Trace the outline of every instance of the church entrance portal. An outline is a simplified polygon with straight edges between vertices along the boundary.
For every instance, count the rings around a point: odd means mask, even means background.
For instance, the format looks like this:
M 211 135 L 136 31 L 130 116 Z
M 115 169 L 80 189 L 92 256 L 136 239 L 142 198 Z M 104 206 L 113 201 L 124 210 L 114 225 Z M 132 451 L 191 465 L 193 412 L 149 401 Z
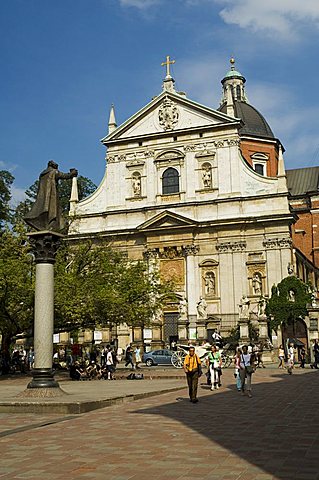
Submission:
M 308 342 L 307 327 L 305 323 L 302 319 L 296 319 L 293 323 L 286 325 L 282 325 L 282 336 L 284 348 L 286 348 L 289 340 L 295 342 L 296 346 L 297 346 L 298 350 L 304 345 L 307 350 L 308 348 Z
M 179 315 L 176 311 L 176 313 L 165 313 L 164 316 L 164 341 L 171 346 L 172 342 L 177 342 L 178 338 L 178 321 Z

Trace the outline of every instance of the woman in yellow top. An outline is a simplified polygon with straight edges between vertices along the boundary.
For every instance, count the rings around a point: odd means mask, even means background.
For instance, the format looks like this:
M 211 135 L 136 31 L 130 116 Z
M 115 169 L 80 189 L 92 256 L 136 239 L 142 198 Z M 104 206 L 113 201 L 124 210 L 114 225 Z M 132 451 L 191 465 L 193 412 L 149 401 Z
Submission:
M 198 379 L 201 374 L 201 361 L 197 354 L 195 354 L 195 347 L 191 346 L 189 349 L 189 353 L 186 356 L 184 362 L 184 372 L 185 370 L 188 385 L 190 401 L 193 403 L 197 403 L 198 401 L 197 397 Z

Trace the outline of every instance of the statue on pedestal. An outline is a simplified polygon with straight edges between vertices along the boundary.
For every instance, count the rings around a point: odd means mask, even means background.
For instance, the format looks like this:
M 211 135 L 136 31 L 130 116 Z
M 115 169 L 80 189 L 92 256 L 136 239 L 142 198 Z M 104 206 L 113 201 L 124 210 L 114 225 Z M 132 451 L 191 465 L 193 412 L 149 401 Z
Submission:
M 250 301 L 247 296 L 247 295 L 244 294 L 241 299 L 239 306 L 239 317 L 242 318 L 249 318 L 249 311 Z
M 52 160 L 50 160 L 46 169 L 39 175 L 39 185 L 36 199 L 31 209 L 24 218 L 25 222 L 36 230 L 41 231 L 49 230 L 58 232 L 63 228 L 63 224 L 57 188 L 59 179 L 69 179 L 77 176 L 78 172 L 75 168 L 70 169 L 70 173 L 63 173 L 58 170 L 58 165 Z
M 256 295 L 261 295 L 262 293 L 262 280 L 259 272 L 255 272 L 257 273 L 254 273 L 252 280 L 253 294 Z
M 188 303 L 186 298 L 184 296 L 180 301 L 179 305 L 179 309 L 180 319 L 183 320 L 187 320 L 188 308 Z
M 267 305 L 266 300 L 263 296 L 261 296 L 258 305 L 258 317 L 265 317 L 265 310 Z
M 207 304 L 204 298 L 201 296 L 199 301 L 197 304 L 197 308 L 198 316 L 203 319 L 207 318 Z

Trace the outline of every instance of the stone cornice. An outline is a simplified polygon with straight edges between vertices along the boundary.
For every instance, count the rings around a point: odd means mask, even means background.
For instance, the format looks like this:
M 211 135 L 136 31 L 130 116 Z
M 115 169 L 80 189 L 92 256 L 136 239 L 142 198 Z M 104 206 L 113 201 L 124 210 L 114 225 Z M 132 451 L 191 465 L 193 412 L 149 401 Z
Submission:
M 292 244 L 292 241 L 290 237 L 281 237 L 279 238 L 269 238 L 264 240 L 263 242 L 263 246 L 267 249 L 289 248 L 291 248 Z

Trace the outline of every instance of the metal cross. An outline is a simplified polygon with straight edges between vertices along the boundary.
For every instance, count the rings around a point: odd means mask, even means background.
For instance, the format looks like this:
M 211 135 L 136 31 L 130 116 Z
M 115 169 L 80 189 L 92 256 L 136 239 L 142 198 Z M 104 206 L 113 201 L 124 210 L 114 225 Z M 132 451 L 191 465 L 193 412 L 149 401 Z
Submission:
M 170 73 L 170 66 L 171 64 L 175 64 L 175 60 L 170 60 L 170 56 L 168 56 L 170 55 L 166 56 L 166 62 L 163 62 L 162 61 L 161 66 L 166 66 L 166 77 L 170 77 L 171 76 Z

